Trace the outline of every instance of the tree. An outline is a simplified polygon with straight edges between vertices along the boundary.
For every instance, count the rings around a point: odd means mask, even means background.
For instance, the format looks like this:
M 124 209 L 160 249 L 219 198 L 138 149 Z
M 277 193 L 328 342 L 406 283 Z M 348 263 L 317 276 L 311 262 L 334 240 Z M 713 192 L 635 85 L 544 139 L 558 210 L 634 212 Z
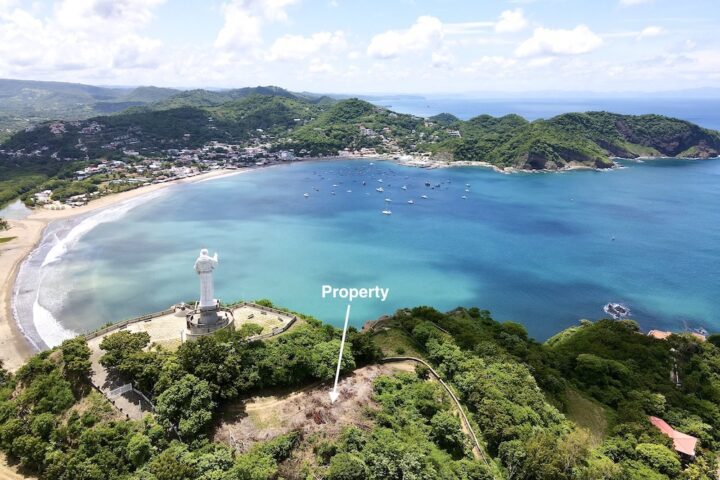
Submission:
M 80 336 L 75 338 L 64 341 L 60 347 L 63 358 L 65 376 L 72 381 L 77 382 L 86 380 L 91 375 L 91 364 L 90 360 L 91 352 L 84 337 Z
M 364 480 L 368 478 L 368 469 L 361 457 L 355 454 L 349 453 L 341 453 L 334 456 L 331 460 L 327 478 L 330 480 Z
M 460 456 L 463 452 L 465 436 L 462 432 L 459 419 L 449 411 L 442 411 L 435 414 L 430 421 L 431 431 L 430 435 L 433 440 L 437 444 L 452 454 Z
M 107 368 L 117 367 L 130 355 L 141 351 L 150 343 L 150 335 L 146 332 L 140 332 L 134 333 L 124 330 L 104 337 L 99 347 L 106 352 L 101 359 L 100 363 Z
M 187 374 L 160 395 L 157 400 L 156 411 L 160 419 L 167 422 L 176 427 L 180 437 L 189 440 L 198 435 L 208 426 L 212 418 L 212 413 L 215 406 L 208 382 L 197 378 L 193 375 Z
M 137 433 L 131 437 L 127 445 L 127 449 L 126 450 L 128 458 L 133 465 L 137 468 L 144 464 L 151 458 L 153 449 L 149 438 L 145 435 L 141 433 Z
M 667 475 L 672 478 L 676 478 L 680 474 L 681 468 L 681 464 L 676 453 L 662 445 L 647 443 L 641 443 L 636 446 L 635 450 L 639 459 L 654 470 Z
M 8 221 L 1 217 L 0 218 L 0 231 L 8 230 L 10 226 Z
M 336 372 L 338 357 L 340 349 L 340 340 L 335 339 L 328 341 L 319 343 L 314 346 L 311 354 L 312 370 L 313 376 L 321 380 L 329 380 L 333 378 Z M 341 366 L 341 370 L 346 372 L 355 369 L 355 363 L 350 345 L 345 344 L 343 351 Z

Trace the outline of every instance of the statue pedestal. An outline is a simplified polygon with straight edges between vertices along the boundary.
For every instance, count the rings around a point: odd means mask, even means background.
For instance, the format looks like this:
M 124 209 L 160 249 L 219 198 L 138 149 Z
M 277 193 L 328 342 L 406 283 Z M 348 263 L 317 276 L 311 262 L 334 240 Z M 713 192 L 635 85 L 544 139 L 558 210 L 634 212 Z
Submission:
M 214 300 L 215 304 L 211 306 L 206 306 L 202 307 L 196 306 L 191 312 L 186 315 L 186 329 L 184 334 L 185 340 L 192 340 L 202 336 L 211 334 L 219 330 L 227 328 L 234 328 L 234 319 L 231 311 L 221 307 L 218 300 Z

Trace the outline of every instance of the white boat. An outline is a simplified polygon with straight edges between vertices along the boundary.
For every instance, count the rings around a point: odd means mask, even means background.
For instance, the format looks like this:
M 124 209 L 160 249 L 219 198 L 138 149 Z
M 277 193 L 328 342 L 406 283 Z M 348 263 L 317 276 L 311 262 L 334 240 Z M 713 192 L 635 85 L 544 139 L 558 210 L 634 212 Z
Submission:
M 384 192 L 384 189 L 381 187 L 379 187 L 375 189 L 377 190 L 375 191 L 380 192 Z
M 401 189 L 403 190 L 407 190 L 407 186 L 402 186 Z
M 333 190 L 331 193 L 332 195 L 336 195 L 336 194 Z
M 383 183 L 383 180 L 381 179 L 376 180 L 380 183 Z
M 335 188 L 339 186 L 336 184 L 331 185 Z
M 388 198 L 383 199 L 386 201 L 384 202 L 392 202 L 392 200 Z
M 465 189 L 465 192 L 470 192 L 470 190 L 469 189 Z
M 410 204 L 414 204 L 414 201 L 412 200 L 408 200 L 407 203 Z
M 347 190 L 347 193 L 352 193 L 352 190 Z
M 308 198 L 310 195 L 308 193 L 304 193 L 304 197 Z
M 382 214 L 386 215 L 390 215 L 393 213 L 389 210 L 384 210 L 383 209 Z
M 421 197 L 422 199 L 426 199 L 429 197 L 426 195 L 422 195 Z
M 469 188 L 470 186 L 470 184 L 466 184 L 465 186 Z
M 467 196 L 464 195 L 460 198 L 464 199 L 467 199 Z

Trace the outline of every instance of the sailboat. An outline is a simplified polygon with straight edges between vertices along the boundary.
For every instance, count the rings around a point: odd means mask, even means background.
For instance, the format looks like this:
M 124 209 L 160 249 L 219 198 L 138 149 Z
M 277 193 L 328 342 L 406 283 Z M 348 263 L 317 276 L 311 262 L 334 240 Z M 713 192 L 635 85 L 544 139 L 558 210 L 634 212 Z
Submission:
M 384 192 L 384 189 L 381 187 L 379 187 L 375 189 L 377 190 L 375 191 L 380 192 Z
M 390 215 L 393 213 L 389 210 L 384 210 L 383 209 L 382 214 L 386 215 Z

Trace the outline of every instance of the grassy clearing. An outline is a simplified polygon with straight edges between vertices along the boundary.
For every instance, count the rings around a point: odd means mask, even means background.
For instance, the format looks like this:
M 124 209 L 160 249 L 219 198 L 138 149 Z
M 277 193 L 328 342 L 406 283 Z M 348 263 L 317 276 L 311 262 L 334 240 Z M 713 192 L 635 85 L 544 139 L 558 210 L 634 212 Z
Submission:
M 18 237 L 13 236 L 11 237 L 0 237 L 0 244 L 3 244 L 8 242 Z
M 385 330 L 380 330 L 374 334 L 374 340 L 381 349 L 384 355 L 388 357 L 395 356 L 408 356 L 424 358 L 424 354 L 413 341 L 412 338 L 402 331 L 396 328 L 389 328 Z
M 610 423 L 610 412 L 598 402 L 584 396 L 579 392 L 573 388 L 567 388 L 562 398 L 565 408 L 565 414 L 569 419 L 590 432 L 591 438 L 594 445 L 600 445 L 605 437 Z

